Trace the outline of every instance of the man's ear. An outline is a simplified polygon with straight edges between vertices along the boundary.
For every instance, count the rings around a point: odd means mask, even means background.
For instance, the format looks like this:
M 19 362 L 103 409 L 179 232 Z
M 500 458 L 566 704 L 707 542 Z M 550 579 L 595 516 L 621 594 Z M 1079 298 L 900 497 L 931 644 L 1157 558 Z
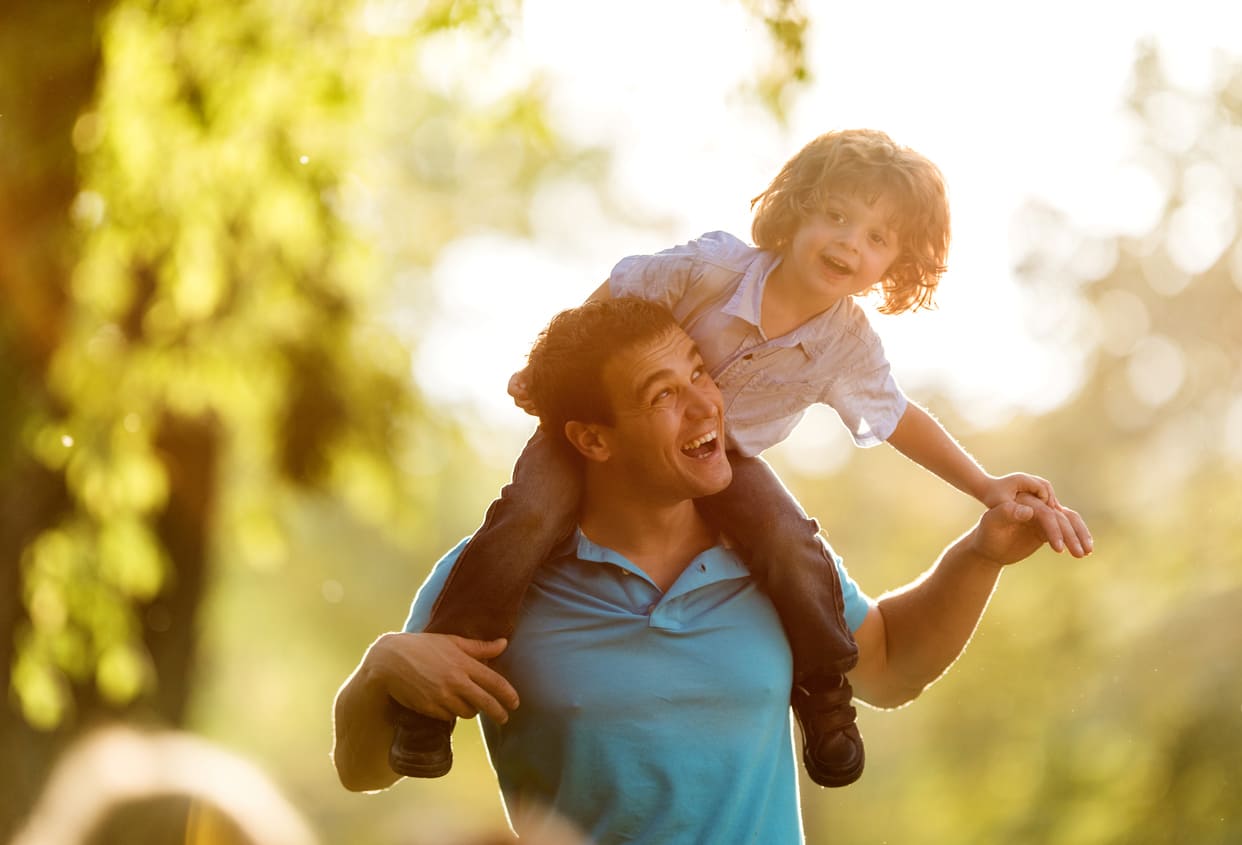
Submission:
M 601 430 L 603 426 L 593 423 L 585 423 L 574 421 L 565 423 L 564 432 L 566 437 L 573 446 L 588 460 L 599 462 L 604 462 L 610 457 L 611 451 L 607 440 Z

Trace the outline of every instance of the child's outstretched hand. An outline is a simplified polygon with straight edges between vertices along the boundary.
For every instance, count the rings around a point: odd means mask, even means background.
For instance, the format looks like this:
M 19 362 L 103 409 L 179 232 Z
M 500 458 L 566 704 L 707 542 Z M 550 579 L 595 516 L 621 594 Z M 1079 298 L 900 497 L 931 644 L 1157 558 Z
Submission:
M 529 382 L 526 368 L 513 374 L 509 381 L 507 390 L 514 400 L 515 405 L 532 415 L 539 415 L 534 403 L 529 393 Z
M 1077 513 L 1063 507 L 1057 499 L 1051 483 L 1040 477 L 1023 473 L 1013 473 L 1005 476 L 990 478 L 981 500 L 990 508 L 1007 501 L 1018 501 L 1021 494 L 1034 496 L 1067 518 L 1068 531 L 1062 531 L 1062 537 L 1048 540 L 1057 553 L 1067 548 L 1074 557 L 1084 557 L 1093 550 L 1093 539 L 1085 523 Z
M 1014 473 L 998 477 L 990 476 L 980 499 L 989 509 L 1006 501 L 1015 500 L 1019 493 L 1026 493 L 1035 497 L 1052 507 L 1059 507 L 1051 483 L 1040 477 L 1023 473 Z

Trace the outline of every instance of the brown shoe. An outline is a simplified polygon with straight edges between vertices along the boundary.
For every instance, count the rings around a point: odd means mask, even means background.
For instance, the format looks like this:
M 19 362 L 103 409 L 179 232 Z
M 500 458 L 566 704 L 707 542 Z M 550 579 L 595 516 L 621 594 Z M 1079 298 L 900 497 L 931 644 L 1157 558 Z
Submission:
M 393 708 L 394 737 L 388 755 L 390 768 L 398 774 L 409 777 L 428 778 L 442 777 L 450 771 L 452 764 L 451 736 L 456 720 L 444 721 L 427 716 L 394 703 Z
M 811 680 L 793 689 L 792 706 L 803 737 L 803 761 L 808 774 L 815 783 L 827 787 L 841 787 L 853 783 L 861 776 L 865 761 L 863 741 L 855 723 L 856 711 L 852 704 L 852 688 L 842 674 Z

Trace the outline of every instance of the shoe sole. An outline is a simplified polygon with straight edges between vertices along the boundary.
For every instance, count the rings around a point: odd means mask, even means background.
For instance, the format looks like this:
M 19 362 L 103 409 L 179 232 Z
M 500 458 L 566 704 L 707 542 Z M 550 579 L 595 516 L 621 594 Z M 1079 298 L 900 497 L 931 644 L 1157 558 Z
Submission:
M 812 758 L 804 750 L 803 763 L 808 775 L 812 781 L 821 786 L 829 788 L 838 788 L 850 785 L 857 781 L 861 776 L 865 765 L 865 753 L 861 748 L 857 765 L 844 772 L 839 772 L 831 776 L 824 773 L 814 771 Z
M 450 771 L 452 766 L 452 757 L 421 758 L 406 756 L 402 756 L 389 752 L 389 767 L 398 774 L 409 777 L 424 778 L 437 778 L 442 777 Z
M 861 776 L 865 767 L 865 749 L 862 743 L 860 733 L 856 745 L 858 752 L 858 758 L 855 765 L 843 771 L 825 772 L 816 765 L 813 758 L 809 753 L 806 742 L 806 734 L 799 720 L 798 725 L 802 740 L 803 751 L 802 756 L 804 767 L 811 780 L 821 786 L 829 788 L 838 788 L 850 785 L 857 781 Z

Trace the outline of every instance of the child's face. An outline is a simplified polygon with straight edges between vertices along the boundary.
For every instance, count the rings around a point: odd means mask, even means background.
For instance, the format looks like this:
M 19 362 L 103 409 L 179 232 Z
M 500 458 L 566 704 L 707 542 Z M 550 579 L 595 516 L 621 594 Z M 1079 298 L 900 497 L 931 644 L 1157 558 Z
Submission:
M 867 292 L 881 281 L 900 252 L 898 235 L 891 225 L 893 217 L 890 207 L 882 198 L 871 204 L 855 195 L 829 195 L 824 210 L 804 218 L 784 252 L 780 271 L 783 283 L 808 313 L 818 313 L 832 306 L 843 297 Z

